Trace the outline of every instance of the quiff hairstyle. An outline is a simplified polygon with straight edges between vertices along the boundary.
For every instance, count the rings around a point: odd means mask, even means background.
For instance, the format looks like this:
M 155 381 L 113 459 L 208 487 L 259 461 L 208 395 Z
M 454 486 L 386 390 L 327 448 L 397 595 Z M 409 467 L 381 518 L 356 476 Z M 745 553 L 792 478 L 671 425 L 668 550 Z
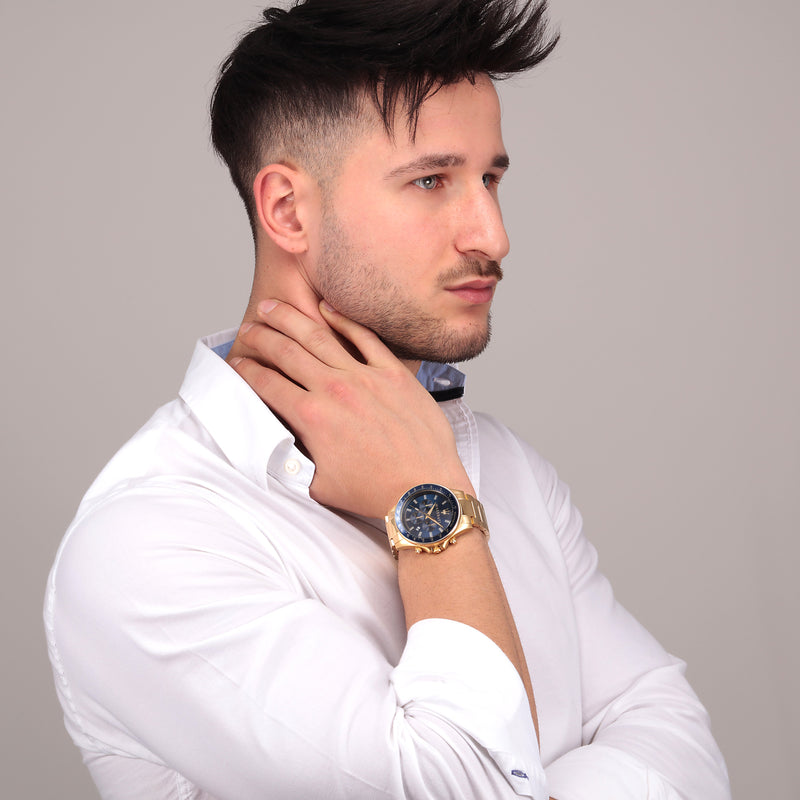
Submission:
M 351 0 L 305 0 L 287 9 L 274 7 L 263 10 L 263 21 L 244 35 L 222 64 L 211 102 L 212 143 L 228 167 L 255 230 L 256 212 L 251 185 L 263 165 L 278 162 L 306 169 L 325 190 L 342 163 L 355 134 L 375 124 L 375 115 L 363 114 L 365 103 L 372 103 L 388 135 L 392 136 L 398 111 L 404 113 L 412 140 L 422 103 L 440 88 L 484 74 L 497 81 L 528 70 L 546 58 L 558 42 L 558 34 L 548 30 L 545 0 Z

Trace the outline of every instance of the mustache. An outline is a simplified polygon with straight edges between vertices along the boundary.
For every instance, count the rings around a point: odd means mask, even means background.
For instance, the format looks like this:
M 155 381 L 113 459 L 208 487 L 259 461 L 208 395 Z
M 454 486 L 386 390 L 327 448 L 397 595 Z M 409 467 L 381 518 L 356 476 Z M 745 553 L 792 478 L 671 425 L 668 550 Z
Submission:
M 503 278 L 503 271 L 499 263 L 495 261 L 490 261 L 484 262 L 478 259 L 469 257 L 463 257 L 457 266 L 448 270 L 440 276 L 439 281 L 441 285 L 448 285 L 463 279 L 476 278 L 495 278 L 499 283 Z

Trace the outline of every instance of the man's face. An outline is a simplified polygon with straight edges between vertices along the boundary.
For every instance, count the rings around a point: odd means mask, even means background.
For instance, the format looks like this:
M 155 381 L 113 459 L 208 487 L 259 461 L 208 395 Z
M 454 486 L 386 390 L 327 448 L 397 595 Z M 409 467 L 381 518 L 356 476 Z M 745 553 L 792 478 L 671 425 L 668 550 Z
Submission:
M 326 203 L 320 226 L 319 241 L 306 266 L 307 278 L 321 296 L 345 315 L 374 330 L 398 357 L 409 360 L 462 361 L 478 355 L 488 343 L 490 306 L 496 283 L 502 276 L 499 264 L 510 248 L 498 205 L 497 186 L 508 162 L 501 136 L 499 100 L 489 79 L 481 77 L 474 86 L 466 81 L 442 89 L 423 104 L 414 143 L 410 141 L 404 117 L 400 114 L 393 143 L 379 125 L 359 140 L 344 164 Z

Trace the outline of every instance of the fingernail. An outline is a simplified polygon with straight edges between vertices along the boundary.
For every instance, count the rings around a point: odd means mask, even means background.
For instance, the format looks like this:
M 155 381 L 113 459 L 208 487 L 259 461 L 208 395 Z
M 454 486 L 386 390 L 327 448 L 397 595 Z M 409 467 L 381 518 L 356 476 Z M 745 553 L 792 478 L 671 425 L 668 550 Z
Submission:
M 244 360 L 242 357 L 235 357 L 229 362 L 230 366 L 235 368 L 238 364 Z
M 246 322 L 241 325 L 239 331 L 239 335 L 244 335 L 253 327 L 254 323 L 250 322 Z
M 335 309 L 325 300 L 323 299 L 320 304 L 323 309 L 329 312 L 334 313 L 335 313 Z
M 274 309 L 278 304 L 276 300 L 264 300 L 259 303 L 257 307 L 258 312 L 263 315 L 266 315 Z

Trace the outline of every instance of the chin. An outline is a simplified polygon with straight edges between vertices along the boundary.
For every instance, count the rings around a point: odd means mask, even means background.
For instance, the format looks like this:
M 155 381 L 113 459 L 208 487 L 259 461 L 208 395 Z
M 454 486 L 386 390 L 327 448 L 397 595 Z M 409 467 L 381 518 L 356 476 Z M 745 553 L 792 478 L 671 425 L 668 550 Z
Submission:
M 406 339 L 402 341 L 390 336 L 381 337 L 395 356 L 403 360 L 416 361 L 429 361 L 439 363 L 457 363 L 471 360 L 481 354 L 489 344 L 491 333 L 489 322 L 479 329 L 472 325 L 468 330 L 460 331 L 447 330 L 434 333 L 425 341 Z

